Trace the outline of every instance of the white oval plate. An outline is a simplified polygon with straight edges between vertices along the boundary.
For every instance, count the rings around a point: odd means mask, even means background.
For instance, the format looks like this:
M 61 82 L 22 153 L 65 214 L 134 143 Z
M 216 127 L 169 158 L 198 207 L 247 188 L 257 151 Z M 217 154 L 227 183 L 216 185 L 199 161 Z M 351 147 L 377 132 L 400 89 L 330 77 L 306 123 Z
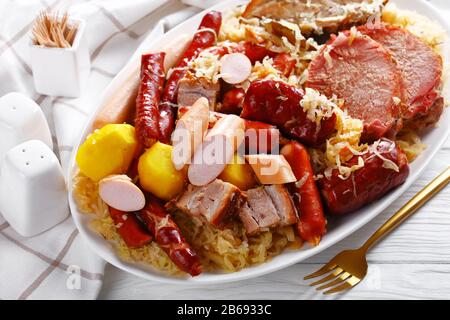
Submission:
M 313 248 L 307 245 L 299 251 L 286 251 L 268 262 L 257 266 L 247 268 L 241 271 L 227 274 L 221 273 L 206 273 L 194 278 L 178 278 L 165 275 L 148 266 L 134 263 L 127 263 L 119 259 L 111 245 L 88 227 L 90 216 L 79 212 L 72 195 L 73 191 L 73 181 L 69 180 L 69 199 L 73 219 L 81 234 L 93 250 L 108 262 L 121 269 L 148 280 L 170 283 L 185 284 L 214 284 L 232 282 L 261 276 L 293 265 L 317 254 L 345 238 L 369 222 L 397 199 L 406 191 L 421 174 L 436 153 L 446 140 L 450 132 L 448 124 L 450 120 L 450 110 L 446 109 L 439 126 L 424 137 L 424 142 L 429 146 L 426 150 L 411 166 L 411 174 L 406 183 L 380 200 L 353 214 L 331 220 L 329 230 L 319 246 Z M 159 39 L 146 39 L 140 49 L 147 50 L 155 50 L 163 44 L 169 42 L 180 33 L 194 33 L 200 22 L 202 17 L 209 9 L 175 27 Z M 449 31 L 445 19 L 429 4 L 422 0 L 409 1 L 405 0 L 394 0 L 398 7 L 416 11 L 438 22 Z M 116 76 L 96 104 L 97 108 L 135 70 L 139 63 L 139 55 L 135 55 L 123 70 Z M 210 9 L 224 11 L 236 5 L 247 2 L 240 0 L 231 0 L 220 4 Z M 77 146 L 83 141 L 89 133 L 94 118 L 93 116 L 84 129 Z M 76 171 L 75 155 L 78 149 L 75 148 L 71 158 L 70 168 L 72 174 Z M 447 62 L 449 57 L 446 43 L 445 54 Z

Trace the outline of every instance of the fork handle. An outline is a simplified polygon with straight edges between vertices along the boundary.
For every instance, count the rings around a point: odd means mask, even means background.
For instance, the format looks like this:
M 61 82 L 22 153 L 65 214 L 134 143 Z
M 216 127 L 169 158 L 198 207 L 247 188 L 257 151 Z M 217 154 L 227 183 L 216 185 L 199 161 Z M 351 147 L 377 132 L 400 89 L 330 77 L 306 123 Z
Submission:
M 405 220 L 413 214 L 449 183 L 450 183 L 450 167 L 449 167 L 425 187 L 408 202 L 393 216 L 374 233 L 364 244 L 361 248 L 361 250 L 367 251 L 378 241 L 384 236 L 401 224 Z

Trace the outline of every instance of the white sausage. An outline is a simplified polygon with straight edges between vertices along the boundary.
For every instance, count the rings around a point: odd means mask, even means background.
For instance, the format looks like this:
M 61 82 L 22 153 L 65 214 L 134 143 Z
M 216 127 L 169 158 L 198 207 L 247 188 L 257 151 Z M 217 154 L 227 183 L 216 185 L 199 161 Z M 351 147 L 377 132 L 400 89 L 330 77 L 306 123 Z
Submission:
M 138 93 L 139 79 L 139 71 L 134 71 L 127 79 L 109 98 L 97 114 L 93 124 L 93 130 L 100 129 L 107 124 L 113 123 L 114 124 L 120 124 L 126 122 L 131 115 L 136 103 L 136 98 Z
M 118 124 L 126 122 L 130 117 L 135 106 L 138 92 L 140 68 L 136 68 L 126 80 L 125 82 L 118 87 L 101 108 L 96 117 L 93 124 L 93 131 L 111 123 Z M 166 54 L 164 62 L 165 72 L 176 66 L 187 47 L 190 43 L 192 38 L 189 34 L 181 34 L 172 41 L 160 48 L 159 48 L 157 52 L 165 52 Z
M 292 183 L 297 181 L 296 177 L 293 172 L 291 167 L 285 158 L 281 155 L 272 155 L 260 154 L 258 155 L 249 155 L 245 157 L 247 161 L 253 169 L 260 183 L 264 185 L 278 185 L 283 184 Z
M 167 44 L 158 49 L 153 53 L 161 52 L 165 52 L 166 54 L 165 58 L 164 63 L 165 72 L 168 73 L 169 69 L 174 67 L 177 65 L 187 48 L 190 44 L 192 40 L 192 36 L 188 34 L 181 34 Z
M 178 121 L 175 129 L 172 135 L 172 142 L 173 146 L 172 157 L 172 162 L 177 170 L 181 170 L 185 165 L 189 163 L 196 149 L 200 146 L 203 141 L 204 136 L 208 128 L 209 122 L 209 103 L 206 98 L 202 97 L 195 102 L 192 106 Z
M 132 181 L 127 175 L 114 175 L 102 179 L 99 183 L 99 194 L 102 200 L 111 207 L 118 210 L 126 212 L 132 212 L 141 210 L 145 205 L 145 197 L 143 193 Z
M 245 123 L 243 119 L 234 115 L 227 115 L 219 120 L 207 135 L 201 147 L 196 150 L 193 157 L 192 163 L 189 167 L 188 172 L 188 177 L 191 184 L 198 186 L 206 185 L 215 180 L 222 172 L 227 164 L 231 163 L 233 156 L 245 138 Z
M 251 74 L 252 68 L 251 62 L 247 56 L 241 53 L 233 53 L 224 56 L 221 60 L 221 73 L 222 79 L 226 82 L 230 84 L 238 84 L 248 79 Z

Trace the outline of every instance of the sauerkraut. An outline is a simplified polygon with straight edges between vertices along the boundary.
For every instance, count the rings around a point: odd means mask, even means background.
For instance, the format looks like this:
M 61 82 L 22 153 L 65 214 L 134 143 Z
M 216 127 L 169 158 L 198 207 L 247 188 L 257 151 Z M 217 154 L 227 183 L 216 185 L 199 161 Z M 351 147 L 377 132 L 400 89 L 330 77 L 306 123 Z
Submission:
M 302 245 L 302 241 L 296 235 L 292 226 L 272 229 L 252 237 L 248 237 L 242 224 L 236 221 L 230 228 L 220 230 L 189 217 L 177 211 L 173 216 L 184 236 L 200 257 L 204 270 L 211 271 L 234 272 L 249 266 L 266 262 L 286 249 L 299 249 Z M 98 192 L 98 184 L 79 173 L 74 178 L 74 187 L 73 194 L 78 207 L 81 212 L 91 215 L 90 227 L 111 243 L 120 258 L 127 262 L 141 262 L 169 275 L 182 276 L 183 274 L 162 249 L 154 241 L 147 245 L 140 248 L 129 248 L 116 231 L 116 227 L 109 215 L 108 207 L 100 198 Z

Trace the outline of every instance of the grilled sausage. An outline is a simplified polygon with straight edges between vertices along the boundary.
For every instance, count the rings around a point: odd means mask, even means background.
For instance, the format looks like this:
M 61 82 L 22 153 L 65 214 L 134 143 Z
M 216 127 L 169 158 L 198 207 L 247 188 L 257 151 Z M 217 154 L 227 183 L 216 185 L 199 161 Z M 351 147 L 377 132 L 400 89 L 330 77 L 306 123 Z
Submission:
M 321 239 L 326 232 L 326 226 L 327 222 L 325 216 L 318 188 L 314 179 L 314 175 L 308 152 L 304 146 L 297 142 L 290 142 L 282 148 L 281 153 L 286 159 L 291 166 L 298 182 L 290 186 L 294 201 L 296 205 L 299 216 L 299 221 L 297 225 L 297 229 L 299 234 L 302 239 L 309 242 L 313 245 L 318 245 Z
M 329 213 L 339 215 L 350 213 L 380 198 L 394 188 L 404 183 L 409 175 L 409 169 L 407 157 L 403 151 L 392 140 L 382 139 L 371 146 L 369 152 L 362 156 L 365 164 L 364 167 L 352 173 L 350 177 L 345 180 L 340 177 L 337 169 L 332 172 L 331 177 L 325 177 L 319 180 L 319 184 L 322 196 L 327 206 Z M 344 165 L 350 167 L 358 163 L 358 156 L 356 156 Z
M 175 126 L 176 111 L 173 106 L 177 101 L 179 81 L 183 78 L 186 73 L 185 67 L 198 56 L 201 51 L 212 46 L 216 43 L 216 38 L 219 33 L 222 21 L 221 13 L 214 11 L 212 11 L 204 16 L 197 32 L 194 36 L 192 41 L 182 56 L 180 61 L 167 80 L 162 96 L 160 110 L 160 117 L 159 124 L 162 142 L 166 143 L 170 142 L 170 138 Z
M 151 242 L 152 241 L 152 237 L 145 229 L 141 224 L 138 219 L 134 213 L 126 213 L 110 207 L 109 209 L 110 215 L 116 227 L 117 231 L 124 241 L 128 247 L 133 248 L 139 248 Z
M 307 114 L 300 105 L 303 95 L 303 91 L 295 87 L 280 81 L 270 80 L 257 81 L 252 83 L 247 91 L 242 112 L 241 117 L 245 119 L 265 122 L 271 124 L 278 126 L 283 133 L 310 146 L 316 146 L 322 144 L 334 132 L 335 128 L 336 118 L 335 114 L 327 118 L 323 117 L 319 129 L 315 123 L 307 118 Z
M 202 271 L 202 267 L 197 254 L 190 246 L 183 237 L 179 228 L 159 200 L 152 196 L 149 196 L 147 200 L 147 204 L 145 208 L 141 210 L 140 214 L 146 226 L 158 244 L 167 254 L 173 262 L 177 265 L 179 269 L 193 276 L 199 275 Z
M 159 118 L 160 118 L 159 107 L 160 97 L 165 78 L 164 63 L 165 53 L 155 53 L 151 54 L 146 54 L 142 56 L 141 67 L 140 82 L 138 96 L 136 102 L 136 115 L 135 124 L 137 137 L 139 142 L 146 147 L 151 147 L 154 143 L 160 139 Z

